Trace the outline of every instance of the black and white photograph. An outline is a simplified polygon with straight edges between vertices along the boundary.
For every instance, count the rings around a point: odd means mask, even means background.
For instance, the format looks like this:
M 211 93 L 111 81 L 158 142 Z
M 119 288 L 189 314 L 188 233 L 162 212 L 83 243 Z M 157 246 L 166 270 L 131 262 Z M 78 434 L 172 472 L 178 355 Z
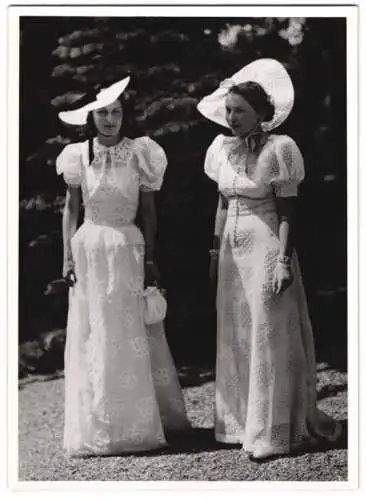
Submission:
M 357 61 L 357 6 L 330 7 L 280 6 L 122 6 L 70 6 L 8 7 L 15 101 L 13 153 L 16 160 L 18 199 L 12 200 L 14 225 L 18 224 L 16 321 L 18 335 L 12 332 L 15 351 L 9 366 L 16 369 L 16 383 L 11 386 L 17 417 L 9 447 L 15 442 L 17 463 L 8 474 L 16 490 L 88 482 L 192 484 L 196 483 L 245 485 L 262 482 L 331 485 L 332 489 L 356 482 L 354 437 L 358 420 L 350 415 L 350 370 L 357 370 L 357 360 L 351 361 L 358 334 L 354 317 L 358 294 L 349 269 L 354 255 L 349 253 L 350 235 L 350 184 L 357 177 Z

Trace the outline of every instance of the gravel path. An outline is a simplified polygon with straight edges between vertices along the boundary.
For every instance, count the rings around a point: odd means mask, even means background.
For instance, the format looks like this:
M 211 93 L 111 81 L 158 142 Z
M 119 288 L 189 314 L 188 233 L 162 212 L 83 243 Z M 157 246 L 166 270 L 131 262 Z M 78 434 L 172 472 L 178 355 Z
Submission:
M 66 457 L 62 450 L 63 412 L 63 376 L 49 380 L 33 378 L 20 381 L 19 402 L 19 481 L 82 481 L 165 480 L 251 481 L 266 480 L 291 481 L 347 481 L 347 460 L 346 437 L 334 448 L 321 450 L 292 457 L 280 458 L 260 464 L 252 463 L 237 446 L 226 446 L 214 442 L 213 431 L 214 384 L 211 372 L 195 373 L 192 383 L 192 374 L 182 373 L 181 377 L 189 418 L 195 428 L 190 437 L 171 443 L 168 450 L 127 456 L 79 459 Z M 319 406 L 337 419 L 347 421 L 347 376 L 319 364 L 318 377 Z

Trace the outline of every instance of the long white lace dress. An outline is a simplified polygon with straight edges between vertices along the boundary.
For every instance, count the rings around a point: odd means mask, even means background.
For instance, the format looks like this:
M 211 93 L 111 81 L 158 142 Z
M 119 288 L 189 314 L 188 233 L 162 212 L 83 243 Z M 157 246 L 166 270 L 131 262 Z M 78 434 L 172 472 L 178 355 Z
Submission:
M 140 190 L 160 190 L 167 162 L 163 149 L 147 136 L 134 139 L 125 138 L 115 146 L 107 148 L 94 139 L 94 159 L 89 166 L 87 142 L 67 145 L 56 160 L 57 174 L 63 174 L 66 183 L 72 186 L 81 186 L 86 218 L 71 240 L 77 283 L 70 291 L 65 354 L 65 405 L 64 448 L 72 455 L 108 455 L 148 450 L 166 446 L 166 432 L 183 430 L 189 427 L 178 378 L 166 340 L 162 323 L 147 327 L 143 323 L 144 241 L 142 234 L 134 222 L 136 215 Z
M 316 408 L 316 365 L 312 330 L 296 252 L 292 260 L 294 282 L 280 297 L 272 291 L 273 274 L 280 248 L 275 197 L 297 196 L 297 186 L 304 177 L 303 159 L 295 142 L 286 135 L 270 135 L 259 155 L 247 155 L 239 138 L 218 135 L 206 152 L 205 173 L 218 184 L 219 191 L 229 199 L 228 213 L 220 250 L 217 303 L 218 341 L 216 381 L 216 415 L 215 434 L 217 440 L 226 443 L 241 443 L 244 449 L 258 458 L 272 455 L 289 453 L 321 436 L 332 440 L 338 437 L 341 428 L 333 420 Z

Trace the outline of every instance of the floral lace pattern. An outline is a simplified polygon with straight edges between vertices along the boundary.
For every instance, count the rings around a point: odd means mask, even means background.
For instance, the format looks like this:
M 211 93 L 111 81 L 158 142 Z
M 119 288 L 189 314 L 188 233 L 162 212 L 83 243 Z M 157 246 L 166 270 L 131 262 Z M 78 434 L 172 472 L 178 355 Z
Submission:
M 205 162 L 205 172 L 213 180 L 218 183 L 222 193 L 227 196 L 245 196 L 259 199 L 267 197 L 273 192 L 278 196 L 296 196 L 298 184 L 304 179 L 304 167 L 302 155 L 296 143 L 288 136 L 271 134 L 268 138 L 259 155 L 252 153 L 248 154 L 242 146 L 242 141 L 235 137 L 229 137 L 218 135 L 207 150 Z
M 69 292 L 69 307 L 65 356 L 65 410 L 64 447 L 72 455 L 106 455 L 147 450 L 166 446 L 165 433 L 171 429 L 186 429 L 189 425 L 187 419 L 181 390 L 176 372 L 165 337 L 163 324 L 157 324 L 152 332 L 143 322 L 144 244 L 142 234 L 134 224 L 137 208 L 139 191 L 143 186 L 149 189 L 158 189 L 162 183 L 166 160 L 163 150 L 149 138 L 132 140 L 125 138 L 116 146 L 107 149 L 94 140 L 95 157 L 91 165 L 87 165 L 86 143 L 66 146 L 57 161 L 57 170 L 68 184 L 81 187 L 85 211 L 85 221 L 71 240 L 77 283 Z
M 258 157 L 246 157 L 236 138 L 217 137 L 208 150 L 205 165 L 206 174 L 218 183 L 218 189 L 229 198 L 227 217 L 220 251 L 217 301 L 218 321 L 218 344 L 216 374 L 216 422 L 215 431 L 217 440 L 229 443 L 241 443 L 244 449 L 258 457 L 289 452 L 313 440 L 312 434 L 333 439 L 341 429 L 330 418 L 316 409 L 316 366 L 312 331 L 296 253 L 292 260 L 294 282 L 281 296 L 276 295 L 272 288 L 273 275 L 280 248 L 274 196 L 294 196 L 297 192 L 297 185 L 304 176 L 302 157 L 294 141 L 288 137 L 271 135 Z

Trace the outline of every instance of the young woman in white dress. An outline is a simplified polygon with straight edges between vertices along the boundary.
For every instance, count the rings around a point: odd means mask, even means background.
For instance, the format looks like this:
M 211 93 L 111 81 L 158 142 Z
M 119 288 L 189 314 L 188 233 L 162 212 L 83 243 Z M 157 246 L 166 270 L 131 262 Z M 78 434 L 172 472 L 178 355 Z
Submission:
M 167 164 L 165 153 L 159 145 L 148 137 L 132 139 L 120 134 L 124 118 L 121 95 L 129 82 L 126 78 L 101 91 L 95 100 L 76 110 L 59 113 L 61 120 L 71 125 L 92 125 L 96 135 L 85 142 L 69 144 L 63 149 L 56 162 L 57 172 L 63 175 L 67 188 L 63 220 L 64 261 L 63 275 L 70 285 L 65 358 L 65 410 L 64 447 L 70 455 L 109 455 L 150 450 L 166 446 L 169 433 L 189 429 L 179 381 L 165 337 L 163 322 L 148 326 L 144 322 L 144 288 L 157 280 L 158 274 L 154 259 L 154 242 L 156 227 L 154 192 L 160 189 Z M 85 216 L 82 225 L 77 229 L 80 203 L 84 204 Z M 134 224 L 138 210 L 141 214 L 143 232 Z
M 218 89 L 200 102 L 197 108 L 205 117 L 232 130 L 232 136 L 218 135 L 208 149 L 204 167 L 206 174 L 218 184 L 219 200 L 216 217 L 214 244 L 211 254 L 211 277 L 218 280 L 217 304 L 218 342 L 216 382 L 216 439 L 224 443 L 241 443 L 251 459 L 258 460 L 277 455 L 287 454 L 322 439 L 336 440 L 340 433 L 340 425 L 316 408 L 316 366 L 312 331 L 296 253 L 292 244 L 292 215 L 296 200 L 298 185 L 304 178 L 303 158 L 294 140 L 286 135 L 277 135 L 269 132 L 284 121 L 292 109 L 294 98 L 294 90 L 288 73 L 280 63 L 271 59 L 261 59 L 247 65 L 229 79 L 225 80 Z

